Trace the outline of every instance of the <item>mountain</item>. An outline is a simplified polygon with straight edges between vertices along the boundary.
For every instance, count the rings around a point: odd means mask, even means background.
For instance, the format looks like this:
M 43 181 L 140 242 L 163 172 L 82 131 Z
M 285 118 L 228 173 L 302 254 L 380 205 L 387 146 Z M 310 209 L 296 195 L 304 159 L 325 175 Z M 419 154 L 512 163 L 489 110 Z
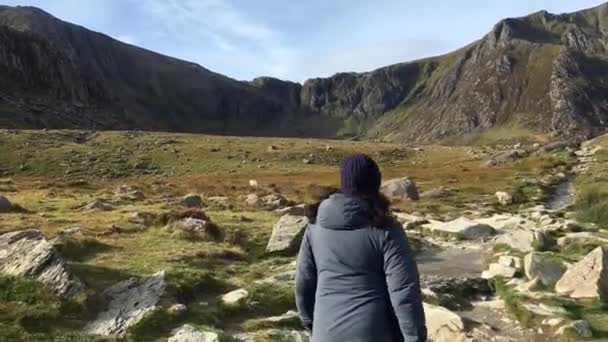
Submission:
M 76 25 L 64 22 L 37 8 L 0 6 L 0 127 L 25 128 L 143 129 L 230 134 L 300 136 L 330 136 L 353 135 L 390 141 L 422 143 L 444 141 L 498 127 L 519 127 L 559 136 L 594 135 L 608 126 L 608 3 L 598 7 L 569 14 L 554 15 L 543 11 L 525 17 L 506 19 L 497 24 L 489 34 L 468 46 L 447 55 L 390 66 L 366 73 L 340 73 L 328 78 L 312 79 L 300 84 L 264 77 L 248 82 L 236 81 L 195 64 L 168 57 L 127 44 Z

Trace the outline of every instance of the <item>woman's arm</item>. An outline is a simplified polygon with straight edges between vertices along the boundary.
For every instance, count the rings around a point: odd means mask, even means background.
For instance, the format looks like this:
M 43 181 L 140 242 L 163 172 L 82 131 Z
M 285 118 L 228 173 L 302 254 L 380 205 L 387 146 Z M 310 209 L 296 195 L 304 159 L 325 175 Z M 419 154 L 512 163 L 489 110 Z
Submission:
M 424 312 L 420 287 L 418 270 L 408 243 L 405 233 L 401 227 L 387 230 L 383 246 L 384 262 L 384 269 L 386 280 L 391 302 L 399 324 L 405 342 L 419 342 L 426 341 L 427 335 Z
M 317 285 L 317 270 L 314 258 L 310 244 L 310 226 L 305 232 L 298 256 L 296 266 L 296 286 L 295 291 L 297 308 L 301 319 L 304 325 L 311 329 L 312 329 L 315 300 L 315 296 Z

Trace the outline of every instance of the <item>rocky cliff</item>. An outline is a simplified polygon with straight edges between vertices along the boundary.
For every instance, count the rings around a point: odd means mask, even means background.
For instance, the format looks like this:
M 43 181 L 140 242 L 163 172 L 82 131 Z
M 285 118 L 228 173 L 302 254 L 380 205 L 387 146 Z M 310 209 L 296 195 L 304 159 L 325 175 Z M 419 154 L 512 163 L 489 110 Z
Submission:
M 354 133 L 372 138 L 403 142 L 436 142 L 507 125 L 555 135 L 592 135 L 605 128 L 608 117 L 608 53 L 608 3 L 598 7 L 570 14 L 555 15 L 542 11 L 526 17 L 502 20 L 482 39 L 448 55 L 390 66 L 366 73 L 339 73 L 332 77 L 307 80 L 303 85 L 265 77 L 248 82 L 240 82 L 210 71 L 198 65 L 164 56 L 117 41 L 109 37 L 57 19 L 39 9 L 28 7 L 0 7 L 0 127 L 29 127 L 168 130 L 228 134 L 331 136 Z

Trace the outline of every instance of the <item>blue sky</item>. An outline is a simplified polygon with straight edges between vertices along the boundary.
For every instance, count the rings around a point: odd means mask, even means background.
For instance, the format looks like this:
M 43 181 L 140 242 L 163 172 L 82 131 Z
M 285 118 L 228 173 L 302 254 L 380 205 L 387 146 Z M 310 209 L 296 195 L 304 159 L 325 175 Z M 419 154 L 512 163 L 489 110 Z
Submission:
M 39 7 L 62 19 L 102 32 L 121 40 L 165 54 L 199 63 L 209 69 L 238 79 L 247 80 L 263 75 L 298 81 L 313 77 L 329 76 L 339 71 L 366 71 L 390 64 L 407 61 L 451 51 L 482 37 L 502 18 L 520 16 L 543 9 L 556 13 L 568 12 L 601 4 L 602 0 L 519 0 L 499 1 L 475 0 L 194 0 L 4 0 L 7 5 L 31 5 Z

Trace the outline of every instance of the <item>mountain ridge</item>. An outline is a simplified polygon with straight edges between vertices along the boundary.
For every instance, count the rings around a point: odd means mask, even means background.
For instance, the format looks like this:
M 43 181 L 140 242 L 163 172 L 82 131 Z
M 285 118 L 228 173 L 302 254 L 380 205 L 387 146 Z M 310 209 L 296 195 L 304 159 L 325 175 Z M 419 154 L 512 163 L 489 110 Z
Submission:
M 262 76 L 251 81 L 238 81 L 195 64 L 124 43 L 107 36 L 61 20 L 38 8 L 0 6 L 1 48 L 5 57 L 0 70 L 6 81 L 0 85 L 0 127 L 37 128 L 144 129 L 226 134 L 328 137 L 357 136 L 397 142 L 438 142 L 507 124 L 521 126 L 556 136 L 593 135 L 605 128 L 608 117 L 608 103 L 600 96 L 608 90 L 608 73 L 602 71 L 607 63 L 608 3 L 596 7 L 568 14 L 552 14 L 543 10 L 524 17 L 503 19 L 484 37 L 456 51 L 443 55 L 392 65 L 361 73 L 338 73 L 330 77 L 309 79 L 302 84 Z M 45 63 L 56 66 L 49 71 L 34 67 Z M 39 70 L 34 76 L 27 70 Z

